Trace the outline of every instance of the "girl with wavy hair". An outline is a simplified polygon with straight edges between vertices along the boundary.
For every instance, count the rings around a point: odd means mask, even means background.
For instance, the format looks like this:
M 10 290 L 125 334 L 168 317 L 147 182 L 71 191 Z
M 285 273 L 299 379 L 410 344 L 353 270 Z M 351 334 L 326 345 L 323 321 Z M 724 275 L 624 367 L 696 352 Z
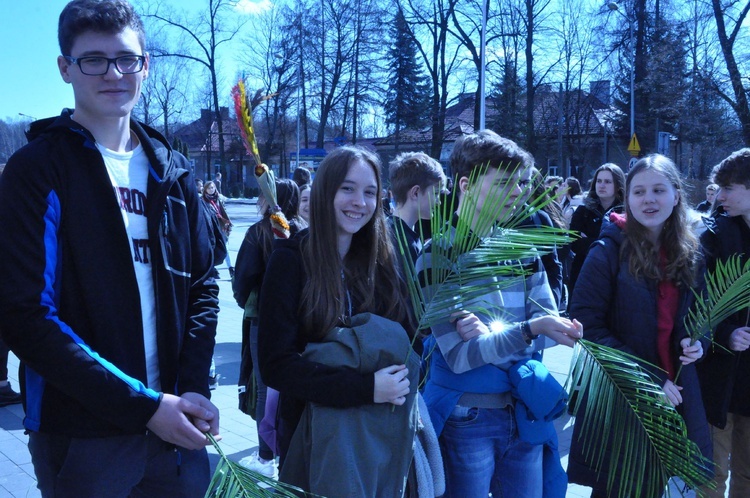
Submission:
M 628 174 L 625 187 L 625 215 L 611 213 L 599 239 L 592 246 L 572 295 L 570 314 L 582 322 L 588 340 L 626 352 L 643 360 L 642 366 L 661 382 L 665 396 L 685 420 L 690 439 L 696 442 L 704 456 L 710 459 L 712 455 L 711 443 L 694 362 L 703 356 L 703 344 L 699 341 L 692 345 L 683 322 L 693 299 L 692 287 L 697 265 L 698 243 L 688 222 L 687 211 L 680 178 L 674 163 L 664 155 L 652 154 L 639 160 Z M 577 420 L 574 431 L 568 469 L 569 481 L 593 487 L 592 497 L 607 496 L 607 471 L 597 472 L 587 459 L 584 444 L 579 438 L 581 427 Z M 676 375 L 681 363 L 683 367 L 677 380 Z M 650 476 L 636 476 L 646 482 Z M 605 461 L 600 468 L 607 469 L 609 464 Z

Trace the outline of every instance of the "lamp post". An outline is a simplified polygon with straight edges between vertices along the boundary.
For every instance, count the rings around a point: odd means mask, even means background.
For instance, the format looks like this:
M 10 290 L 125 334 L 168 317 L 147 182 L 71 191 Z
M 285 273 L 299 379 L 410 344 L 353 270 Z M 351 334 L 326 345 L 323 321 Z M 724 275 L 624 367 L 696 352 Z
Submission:
M 292 62 L 297 64 L 297 108 L 296 131 L 296 167 L 299 167 L 300 161 L 300 123 L 301 119 L 300 114 L 300 101 L 301 103 L 300 93 L 302 82 L 301 77 L 302 59 L 297 60 L 297 61 L 283 57 L 281 54 L 275 54 L 276 58 Z
M 634 41 L 634 27 L 635 19 L 632 19 L 620 10 L 618 3 L 613 1 L 608 3 L 607 6 L 611 11 L 616 12 L 623 16 L 627 21 L 629 25 L 630 37 L 630 42 L 632 53 L 632 62 L 630 74 L 630 127 L 631 143 L 628 149 L 635 158 L 640 150 L 635 133 L 635 95 L 634 91 L 635 85 L 635 73 L 636 55 Z
M 487 13 L 487 4 L 488 0 L 482 0 L 482 20 L 480 38 L 480 103 L 479 130 L 485 129 L 485 124 L 486 108 L 485 95 L 486 91 L 485 87 L 486 73 L 485 75 L 486 57 L 486 35 Z

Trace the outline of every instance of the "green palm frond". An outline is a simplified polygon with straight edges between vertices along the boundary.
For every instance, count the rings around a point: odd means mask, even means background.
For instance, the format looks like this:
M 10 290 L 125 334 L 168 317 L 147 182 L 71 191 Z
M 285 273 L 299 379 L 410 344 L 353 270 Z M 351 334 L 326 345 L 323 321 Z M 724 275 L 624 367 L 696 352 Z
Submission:
M 575 348 L 566 387 L 569 392 L 575 388 L 576 394 L 571 398 L 572 411 L 582 428 L 583 454 L 597 472 L 608 474 L 607 487 L 609 494 L 618 483 L 619 496 L 661 496 L 667 481 L 677 475 L 690 487 L 694 489 L 711 479 L 713 464 L 702 456 L 696 444 L 688 439 L 686 427 L 682 418 L 667 400 L 660 386 L 641 365 L 642 360 L 617 350 L 580 339 Z M 603 468 L 606 454 L 611 456 L 608 468 Z
M 316 496 L 305 493 L 298 488 L 280 482 L 248 469 L 229 459 L 224 453 L 218 443 L 212 435 L 206 434 L 220 456 L 217 466 L 204 498 L 259 498 L 284 497 L 297 498 L 301 496 Z
M 697 298 L 685 319 L 685 324 L 689 334 L 694 341 L 706 337 L 713 339 L 712 332 L 717 325 L 738 311 L 750 307 L 750 259 L 743 265 L 740 255 L 733 255 L 725 261 L 718 260 L 714 271 L 706 273 L 706 288 L 703 294 Z

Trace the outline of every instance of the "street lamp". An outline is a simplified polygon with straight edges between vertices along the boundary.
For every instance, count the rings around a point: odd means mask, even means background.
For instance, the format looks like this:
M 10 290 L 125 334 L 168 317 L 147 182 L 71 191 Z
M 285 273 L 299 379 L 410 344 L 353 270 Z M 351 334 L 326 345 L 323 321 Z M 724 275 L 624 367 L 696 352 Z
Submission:
M 31 119 L 32 121 L 36 121 L 37 119 L 36 117 L 30 116 L 30 115 L 19 112 L 18 115 L 24 117 Z
M 296 140 L 296 167 L 299 167 L 300 163 L 300 136 L 301 138 L 300 129 L 300 104 L 301 100 L 300 95 L 300 91 L 302 82 L 301 77 L 302 59 L 297 60 L 297 61 L 283 57 L 280 53 L 274 56 L 279 59 L 289 61 L 297 64 L 297 103 Z
M 486 36 L 487 14 L 487 4 L 488 0 L 482 0 L 482 19 L 480 39 L 480 103 L 479 130 L 485 129 L 486 104 L 485 99 L 485 85 L 486 75 L 485 71 L 486 59 Z
M 637 141 L 635 133 L 635 95 L 634 91 L 635 85 L 635 71 L 636 55 L 634 41 L 634 27 L 635 19 L 631 20 L 628 16 L 621 11 L 617 2 L 610 2 L 606 5 L 611 11 L 616 12 L 623 16 L 628 22 L 630 30 L 630 42 L 632 53 L 632 62 L 630 74 L 630 123 L 631 145 L 637 145 Z M 629 146 L 629 150 L 633 156 L 637 156 L 637 151 L 634 152 Z

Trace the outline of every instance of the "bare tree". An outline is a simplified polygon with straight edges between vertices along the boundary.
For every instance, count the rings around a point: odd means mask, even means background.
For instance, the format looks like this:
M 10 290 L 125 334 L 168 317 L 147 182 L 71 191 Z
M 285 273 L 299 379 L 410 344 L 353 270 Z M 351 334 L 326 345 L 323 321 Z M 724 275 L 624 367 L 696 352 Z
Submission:
M 319 120 L 315 146 L 322 149 L 329 119 L 336 108 L 344 102 L 350 91 L 349 85 L 356 46 L 356 11 L 353 4 L 346 0 L 321 0 L 322 14 L 319 22 L 312 22 L 316 27 L 321 44 L 315 58 L 318 67 L 320 80 L 320 99 Z
M 170 126 L 183 111 L 187 103 L 189 91 L 188 84 L 191 80 L 189 67 L 185 59 L 162 57 L 152 57 L 150 61 L 149 76 L 144 82 L 142 89 L 141 98 L 136 109 L 145 124 L 156 127 L 158 122 L 161 121 L 161 130 L 166 137 L 170 139 Z
M 557 97 L 562 100 L 553 111 L 557 117 L 556 121 L 558 128 L 558 151 L 560 166 L 564 168 L 566 159 L 578 164 L 583 161 L 584 151 L 591 147 L 592 141 L 598 132 L 596 128 L 597 120 L 593 113 L 600 107 L 589 93 L 581 91 L 586 83 L 596 79 L 596 71 L 603 58 L 595 39 L 602 34 L 595 24 L 597 10 L 595 6 L 583 4 L 575 0 L 560 0 L 555 22 L 551 23 L 555 26 L 557 51 L 561 55 L 553 73 L 561 91 Z M 594 95 L 593 98 L 600 100 L 602 105 L 609 106 L 609 91 L 604 95 Z M 609 86 L 603 83 L 602 87 L 608 90 Z
M 494 78 L 496 90 L 490 92 L 493 96 L 494 105 L 498 117 L 494 120 L 488 126 L 502 135 L 518 142 L 522 140 L 525 133 L 525 88 L 520 79 L 520 57 L 523 51 L 523 38 L 520 34 L 523 30 L 522 16 L 518 8 L 514 8 L 519 0 L 500 0 L 496 8 L 501 13 L 496 22 L 498 32 L 504 35 L 497 38 L 498 48 L 493 48 L 491 62 L 495 60 L 497 64 L 488 64 L 488 70 L 491 79 Z
M 542 27 L 547 14 L 545 12 L 550 4 L 550 0 L 524 0 L 525 15 L 522 18 L 525 25 L 525 54 L 526 70 L 525 74 L 526 88 L 526 147 L 533 154 L 536 148 L 536 141 L 534 113 L 536 86 L 534 70 L 534 58 L 535 36 Z
M 737 47 L 738 37 L 742 31 L 743 24 L 750 10 L 750 1 L 743 2 L 736 0 L 725 2 L 718 0 L 712 0 L 712 6 L 718 34 L 719 41 L 731 87 L 731 95 L 722 85 L 716 84 L 716 90 L 719 94 L 734 110 L 741 124 L 743 138 L 745 145 L 750 145 L 750 107 L 748 103 L 747 89 L 742 82 L 742 73 L 739 62 L 735 54 Z
M 457 5 L 452 14 L 453 26 L 450 31 L 458 41 L 468 52 L 476 80 L 474 115 L 474 128 L 478 130 L 480 123 L 480 97 L 481 47 L 480 43 L 482 26 L 482 4 L 484 4 L 486 18 L 485 29 L 485 43 L 488 53 L 500 37 L 517 37 L 519 32 L 515 30 L 505 31 L 509 24 L 503 23 L 502 18 L 507 16 L 508 12 L 503 11 L 503 2 L 492 3 L 488 0 L 475 0 Z
M 432 122 L 432 140 L 430 151 L 431 157 L 440 158 L 445 130 L 445 122 L 449 88 L 449 77 L 457 61 L 457 47 L 452 52 L 448 42 L 450 31 L 450 25 L 458 0 L 399 0 L 399 6 L 404 12 L 404 16 L 413 28 L 414 34 L 414 40 L 425 63 L 426 68 L 431 80 L 432 92 L 431 118 Z
M 30 123 L 28 119 L 6 122 L 0 118 L 0 164 L 4 164 L 14 152 L 25 145 L 27 141 L 24 133 Z
M 179 48 L 171 51 L 156 54 L 165 57 L 177 57 L 193 61 L 200 64 L 206 68 L 210 76 L 213 106 L 217 127 L 220 161 L 223 174 L 227 178 L 227 166 L 225 154 L 223 120 L 221 115 L 219 99 L 219 85 L 218 62 L 220 49 L 237 35 L 246 22 L 234 13 L 232 9 L 233 4 L 232 0 L 207 0 L 207 8 L 202 14 L 190 20 L 184 19 L 180 16 L 160 10 L 158 6 L 153 12 L 148 12 L 144 17 L 152 19 L 163 26 L 169 31 L 173 31 L 180 35 L 181 42 Z

